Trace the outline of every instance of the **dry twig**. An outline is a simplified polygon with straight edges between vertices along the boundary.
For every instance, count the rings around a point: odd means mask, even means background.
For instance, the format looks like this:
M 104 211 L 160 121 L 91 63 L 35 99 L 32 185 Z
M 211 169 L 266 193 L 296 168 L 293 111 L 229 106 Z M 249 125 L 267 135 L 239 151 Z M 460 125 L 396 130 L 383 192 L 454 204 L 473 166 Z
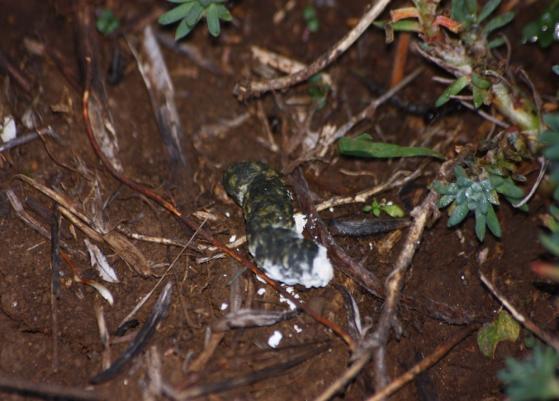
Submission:
M 378 0 L 372 4 L 371 8 L 362 16 L 357 25 L 330 49 L 307 67 L 292 74 L 284 77 L 262 81 L 250 81 L 246 83 L 238 83 L 234 89 L 234 94 L 241 99 L 246 99 L 251 97 L 258 96 L 268 91 L 284 89 L 297 84 L 306 80 L 320 71 L 335 60 L 349 48 L 367 29 L 390 2 L 390 0 Z

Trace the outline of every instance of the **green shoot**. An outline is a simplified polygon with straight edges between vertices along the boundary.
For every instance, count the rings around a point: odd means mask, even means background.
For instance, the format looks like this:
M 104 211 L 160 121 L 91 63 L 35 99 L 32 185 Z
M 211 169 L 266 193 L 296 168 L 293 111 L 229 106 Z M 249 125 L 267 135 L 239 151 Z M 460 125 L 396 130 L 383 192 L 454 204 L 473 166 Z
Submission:
M 343 137 L 338 141 L 338 145 L 340 154 L 351 156 L 371 158 L 385 158 L 408 157 L 432 157 L 444 160 L 444 156 L 438 152 L 428 148 L 418 147 L 406 147 L 388 143 L 378 142 L 373 142 L 371 136 L 365 133 L 354 138 L 349 138 Z
M 405 216 L 404 210 L 399 206 L 391 201 L 387 201 L 383 199 L 379 202 L 374 198 L 370 205 L 366 205 L 363 209 L 364 212 L 371 213 L 376 217 L 378 217 L 383 213 L 384 213 L 391 217 L 396 218 L 401 218 Z
M 159 23 L 163 25 L 167 25 L 179 22 L 175 35 L 175 40 L 179 40 L 187 36 L 194 28 L 202 18 L 206 19 L 208 30 L 211 35 L 215 37 L 219 36 L 221 30 L 220 21 L 231 21 L 232 17 L 230 13 L 223 3 L 225 3 L 225 0 L 167 0 L 173 3 L 180 4 L 162 15 L 159 19 Z
M 103 34 L 103 35 L 108 36 L 118 28 L 120 24 L 118 18 L 116 18 L 111 10 L 107 9 L 102 9 L 96 21 L 96 26 L 97 30 Z
M 318 31 L 320 26 L 320 25 L 315 7 L 311 5 L 309 5 L 304 8 L 303 13 L 303 17 L 305 21 L 307 29 L 309 32 L 314 33 Z

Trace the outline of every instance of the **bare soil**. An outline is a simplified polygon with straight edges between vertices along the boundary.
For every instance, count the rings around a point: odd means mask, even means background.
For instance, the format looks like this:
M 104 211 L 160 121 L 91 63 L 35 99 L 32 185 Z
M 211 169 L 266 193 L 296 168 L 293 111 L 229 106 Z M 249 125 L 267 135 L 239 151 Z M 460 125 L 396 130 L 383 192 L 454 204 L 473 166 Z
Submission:
M 238 279 L 245 304 L 271 311 L 288 307 L 274 291 L 227 257 L 197 264 L 210 253 L 132 240 L 152 264 L 152 277 L 142 277 L 104 245 L 99 244 L 116 270 L 121 283 L 106 284 L 116 300 L 111 307 L 91 288 L 75 282 L 71 269 L 63 262 L 60 294 L 53 312 L 51 297 L 51 243 L 19 219 L 4 195 L 0 196 L 0 377 L 84 388 L 102 368 L 103 351 L 94 307 L 101 304 L 110 334 L 178 257 L 167 277 L 174 285 L 172 305 L 146 349 L 114 379 L 96 388 L 107 400 L 139 400 L 148 393 L 148 349 L 160 356 L 164 381 L 179 388 L 236 377 L 270 364 L 285 362 L 303 345 L 326 343 L 328 348 L 289 369 L 279 371 L 264 380 L 203 398 L 214 400 L 312 400 L 347 368 L 350 356 L 343 342 L 304 313 L 274 326 L 226 331 L 207 361 L 194 373 L 191 365 L 208 346 L 209 327 L 229 310 L 232 283 Z M 253 74 L 250 47 L 257 45 L 303 62 L 311 62 L 353 26 L 369 2 L 360 0 L 332 1 L 333 6 L 317 7 L 320 26 L 318 33 L 306 34 L 300 1 L 277 26 L 271 20 L 285 1 L 243 0 L 232 8 L 236 23 L 226 25 L 220 39 L 211 39 L 202 25 L 186 40 L 227 73 L 217 76 L 170 49 L 163 50 L 176 90 L 176 101 L 186 138 L 196 146 L 188 155 L 194 168 L 194 186 L 173 182 L 149 99 L 135 62 L 122 38 L 113 41 L 100 36 L 101 65 L 107 70 L 113 45 L 122 48 L 125 64 L 122 82 L 107 88 L 125 174 L 173 199 L 185 213 L 203 210 L 215 216 L 204 226 L 223 242 L 245 234 L 241 210 L 225 196 L 220 181 L 224 169 L 232 162 L 249 159 L 262 160 L 281 169 L 282 153 L 270 151 L 263 123 L 254 114 L 242 124 L 214 136 L 202 127 L 222 122 L 254 110 L 256 101 L 238 102 L 231 93 L 235 83 Z M 83 166 L 97 178 L 105 207 L 103 211 L 108 227 L 126 226 L 130 231 L 185 243 L 193 235 L 162 209 L 113 179 L 94 154 L 84 132 L 80 95 L 48 58 L 30 54 L 22 43 L 29 37 L 57 50 L 71 73 L 80 76 L 72 1 L 0 1 L 0 50 L 26 74 L 34 88 L 28 96 L 11 80 L 8 85 L 10 107 L 19 120 L 30 106 L 39 118 L 38 126 L 53 126 L 61 139 L 32 142 L 1 154 L 0 189 L 13 189 L 26 205 L 42 205 L 44 216 L 29 208 L 47 227 L 52 221 L 53 202 L 13 177 L 23 173 L 59 191 L 86 209 L 91 202 L 92 181 L 61 165 Z M 503 205 L 498 209 L 504 232 L 500 241 L 490 236 L 481 245 L 475 237 L 471 219 L 457 229 L 446 229 L 446 214 L 427 230 L 406 281 L 404 293 L 410 297 L 425 297 L 479 315 L 483 323 L 491 320 L 501 306 L 478 280 L 480 267 L 510 300 L 547 331 L 557 328 L 556 289 L 533 276 L 528 265 L 544 253 L 538 242 L 541 213 L 545 212 L 545 194 L 537 194 L 527 215 Z M 523 355 L 525 331 L 517 342 L 500 344 L 493 359 L 482 356 L 473 334 L 419 379 L 392 396 L 392 400 L 500 400 L 505 398 L 496 376 L 506 357 Z M 337 83 L 336 106 L 318 112 L 312 128 L 328 123 L 339 124 L 365 106 L 373 96 L 352 74 L 358 70 L 385 88 L 390 76 L 394 46 L 385 44 L 382 32 L 371 29 L 339 60 L 327 70 Z M 369 131 L 387 141 L 408 144 L 426 132 L 435 132 L 429 146 L 448 141 L 445 151 L 478 139 L 492 127 L 472 112 L 460 111 L 429 123 L 386 104 L 378 111 L 374 120 L 360 126 L 354 133 Z M 333 146 L 324 160 L 302 165 L 313 193 L 321 201 L 335 195 L 349 195 L 386 180 L 397 169 L 416 170 L 425 160 L 369 161 L 339 157 Z M 388 349 L 389 374 L 395 378 L 462 328 L 402 308 L 399 316 L 403 331 L 401 338 L 392 337 Z M 506 31 L 512 45 L 512 62 L 524 67 L 542 95 L 554 95 L 551 66 L 559 61 L 557 49 L 545 52 L 534 46 L 519 45 L 520 28 L 536 13 L 520 2 L 518 16 Z M 383 279 L 389 274 L 406 230 L 395 233 L 359 238 L 336 237 L 349 254 Z M 334 285 L 321 289 L 295 288 L 303 301 L 312 305 L 328 318 L 345 327 L 348 316 L 343 297 Z M 432 160 L 423 176 L 405 187 L 379 195 L 410 210 L 421 201 L 439 164 Z M 445 74 L 428 64 L 426 72 L 402 92 L 400 96 L 418 104 L 431 105 L 443 88 L 431 81 L 432 76 Z M 282 145 L 282 133 L 291 128 L 294 106 L 279 107 L 273 95 L 265 95 L 262 104 L 277 143 Z M 383 304 L 345 276 L 337 273 L 334 282 L 347 288 L 355 298 L 364 319 L 374 325 Z M 83 234 L 64 220 L 60 236 L 83 255 L 74 259 L 82 275 L 98 280 L 86 254 Z M 131 21 L 157 7 L 164 7 L 163 1 L 107 2 L 123 21 Z M 360 400 L 373 393 L 372 363 L 335 399 Z M 322 217 L 363 216 L 362 203 L 322 212 Z M 307 95 L 306 86 L 301 86 L 277 95 L 284 104 Z M 135 317 L 140 325 L 146 322 L 160 287 Z M 112 361 L 125 349 L 131 336 L 117 342 L 112 334 L 111 357 Z M 268 340 L 276 330 L 284 335 L 276 350 L 269 347 Z M 426 63 L 411 53 L 407 71 Z M 531 183 L 536 177 L 537 164 L 525 166 Z M 0 399 L 23 400 L 27 396 L 5 392 Z M 482 249 L 489 253 L 481 268 L 478 259 Z M 53 333 L 53 313 L 58 317 L 58 333 Z M 55 341 L 58 348 L 58 361 L 53 360 Z M 348 170 L 361 175 L 343 174 Z

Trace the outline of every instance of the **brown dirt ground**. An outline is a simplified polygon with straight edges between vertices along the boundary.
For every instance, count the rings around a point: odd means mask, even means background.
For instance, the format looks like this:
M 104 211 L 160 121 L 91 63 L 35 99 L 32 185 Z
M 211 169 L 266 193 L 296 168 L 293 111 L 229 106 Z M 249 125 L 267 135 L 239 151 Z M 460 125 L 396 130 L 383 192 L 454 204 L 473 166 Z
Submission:
M 122 282 L 108 285 L 116 301 L 111 308 L 92 289 L 73 282 L 67 266 L 63 264 L 62 288 L 58 302 L 58 369 L 53 368 L 53 339 L 50 288 L 50 243 L 18 219 L 3 195 L 0 199 L 0 376 L 86 388 L 89 379 L 101 369 L 102 349 L 93 304 L 102 304 L 109 331 L 113 332 L 121 320 L 153 286 L 158 278 L 142 278 L 104 247 Z M 205 383 L 257 368 L 262 360 L 283 361 L 291 346 L 329 340 L 328 350 L 291 369 L 255 384 L 207 397 L 212 400 L 310 400 L 344 371 L 349 360 L 347 349 L 333 334 L 304 314 L 273 327 L 228 331 L 201 372 L 189 372 L 189 363 L 204 350 L 208 326 L 225 313 L 220 306 L 229 302 L 231 280 L 240 279 L 243 293 L 266 287 L 227 258 L 197 265 L 198 254 L 188 249 L 173 267 L 174 296 L 170 311 L 149 344 L 161 355 L 163 378 L 175 386 Z M 103 199 L 112 199 L 104 213 L 110 227 L 123 223 L 138 233 L 186 241 L 190 236 L 168 214 L 112 179 L 95 158 L 85 135 L 81 115 L 81 95 L 72 89 L 57 68 L 43 58 L 30 55 L 23 46 L 23 37 L 37 38 L 58 50 L 72 72 L 79 74 L 74 29 L 76 22 L 69 2 L 0 0 L 0 49 L 30 77 L 35 91 L 32 100 L 11 84 L 11 107 L 19 118 L 30 104 L 41 119 L 40 126 L 53 125 L 62 139 L 48 144 L 58 162 L 75 165 L 78 158 L 99 177 Z M 538 214 L 546 208 L 540 194 L 532 201 L 530 215 L 515 212 L 505 205 L 499 209 L 504 237 L 498 241 L 491 237 L 481 246 L 473 235 L 471 219 L 458 230 L 447 230 L 444 215 L 425 235 L 404 288 L 407 296 L 423 296 L 480 314 L 489 320 L 501 307 L 478 281 L 478 252 L 487 247 L 490 254 L 483 268 L 509 298 L 546 330 L 556 329 L 555 288 L 538 285 L 528 264 L 540 256 Z M 307 2 L 300 1 L 278 27 L 270 21 L 284 1 L 240 1 L 232 10 L 238 22 L 226 28 L 219 40 L 210 39 L 202 26 L 188 39 L 207 57 L 231 69 L 231 75 L 215 76 L 166 48 L 164 52 L 177 92 L 177 103 L 188 140 L 196 140 L 202 126 L 234 117 L 252 108 L 254 102 L 240 103 L 231 95 L 234 83 L 250 73 L 250 46 L 259 45 L 308 63 L 325 50 L 359 17 L 368 1 L 335 1 L 336 7 L 319 7 L 320 31 L 304 40 L 302 9 Z M 219 182 L 223 170 L 229 163 L 247 158 L 264 160 L 279 168 L 280 158 L 256 140 L 265 136 L 261 122 L 254 117 L 226 134 L 200 142 L 196 155 L 196 186 L 189 188 L 169 181 L 168 166 L 146 91 L 135 64 L 123 43 L 118 43 L 125 50 L 126 70 L 121 84 L 108 89 L 126 174 L 175 198 L 180 206 L 194 203 L 194 210 L 206 210 L 219 217 L 205 226 L 225 242 L 232 235 L 242 236 L 244 229 L 239 208 L 224 199 Z M 472 335 L 427 373 L 434 394 L 425 399 L 419 383 L 406 386 L 392 400 L 494 400 L 505 399 L 495 373 L 503 367 L 505 356 L 522 354 L 524 332 L 519 342 L 500 344 L 493 360 L 482 356 Z M 343 122 L 347 111 L 355 113 L 369 101 L 371 94 L 348 73 L 353 69 L 364 70 L 379 83 L 389 80 L 393 47 L 385 45 L 382 33 L 371 30 L 329 70 L 338 84 L 340 106 L 331 113 L 320 112 L 314 125 Z M 22 199 L 33 199 L 50 210 L 53 204 L 31 188 L 12 178 L 21 172 L 64 192 L 78 204 L 85 204 L 92 183 L 54 163 L 39 140 L 2 154 L 0 181 L 1 189 L 13 188 Z M 343 159 L 330 152 L 327 161 L 305 171 L 312 189 L 319 198 L 352 193 L 385 179 L 397 168 L 416 169 L 419 161 L 392 162 Z M 389 373 L 394 377 L 416 362 L 416 354 L 427 354 L 460 329 L 403 309 L 400 317 L 404 332 L 402 338 L 389 341 Z M 385 139 L 407 143 L 427 128 L 421 120 L 385 105 L 373 123 L 359 128 L 381 133 Z M 338 238 L 343 247 L 383 278 L 389 273 L 399 248 L 378 252 L 387 235 L 356 239 Z M 109 400 L 140 400 L 146 389 L 146 357 L 142 353 L 120 376 L 98 388 Z M 550 67 L 558 52 L 546 53 L 536 48 L 513 45 L 513 61 L 525 67 L 542 94 L 552 95 Z M 464 144 L 491 128 L 474 114 L 465 112 L 437 120 L 435 143 L 460 128 L 453 143 Z M 332 285 L 324 289 L 298 290 L 303 300 L 320 306 L 324 315 L 344 326 L 347 321 L 342 296 Z M 154 274 L 159 276 L 180 252 L 179 248 L 135 242 L 153 265 Z M 402 94 L 417 103 L 432 104 L 441 88 L 434 88 L 429 78 L 440 71 L 431 68 Z M 382 303 L 339 274 L 334 282 L 346 285 L 356 299 L 362 314 L 375 322 Z M 381 194 L 410 208 L 419 202 L 431 177 L 424 177 L 405 190 Z M 360 400 L 372 392 L 370 365 L 339 399 Z M 163 2 L 147 1 L 112 2 L 118 15 L 128 20 Z M 274 309 L 285 307 L 270 287 L 263 295 L 253 295 L 253 306 Z M 271 95 L 262 100 L 269 118 L 288 125 L 286 112 L 277 108 Z M 507 31 L 514 45 L 529 13 L 524 9 Z M 359 205 L 323 212 L 324 218 L 362 214 Z M 77 249 L 85 250 L 81 232 L 74 239 L 66 222 L 61 234 Z M 266 341 L 274 330 L 284 335 L 279 349 L 271 353 Z M 101 39 L 104 66 L 108 64 L 111 42 Z M 75 260 L 84 275 L 91 270 L 87 258 Z M 144 323 L 155 297 L 135 317 Z M 307 93 L 303 87 L 281 94 L 283 99 Z M 126 341 L 111 346 L 113 359 L 125 349 Z M 373 173 L 356 177 L 340 174 L 341 169 Z M 424 62 L 412 55 L 407 69 Z M 2 394 L 1 399 L 22 400 L 24 396 Z M 67 112 L 52 112 L 52 106 L 64 104 Z M 434 161 L 427 169 L 432 174 L 438 166 Z

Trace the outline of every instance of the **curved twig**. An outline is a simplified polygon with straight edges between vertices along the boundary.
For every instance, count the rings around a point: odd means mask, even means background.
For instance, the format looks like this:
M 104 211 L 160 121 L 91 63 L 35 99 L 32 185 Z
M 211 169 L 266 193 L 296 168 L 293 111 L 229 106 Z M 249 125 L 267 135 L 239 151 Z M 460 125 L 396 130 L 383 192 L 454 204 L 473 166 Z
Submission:
M 389 4 L 391 0 L 377 0 L 371 7 L 361 18 L 356 26 L 341 39 L 330 49 L 319 57 L 311 64 L 308 67 L 286 76 L 269 80 L 260 81 L 251 81 L 244 83 L 238 83 L 235 87 L 233 93 L 241 100 L 257 96 L 269 91 L 284 89 L 297 84 L 306 80 L 320 71 L 335 60 L 349 48 L 365 31 L 385 8 Z

